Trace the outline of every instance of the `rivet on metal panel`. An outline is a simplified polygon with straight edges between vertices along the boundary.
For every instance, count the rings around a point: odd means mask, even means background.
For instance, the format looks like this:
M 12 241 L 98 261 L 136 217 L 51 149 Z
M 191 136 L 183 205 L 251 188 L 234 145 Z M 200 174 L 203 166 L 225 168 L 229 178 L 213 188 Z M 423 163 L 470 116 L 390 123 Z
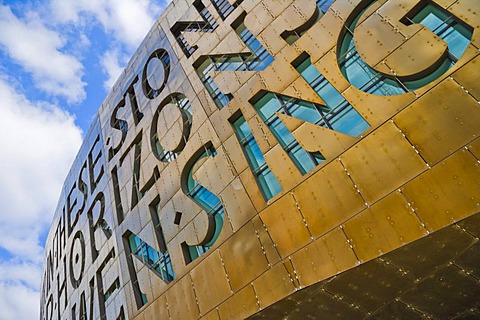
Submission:
M 200 310 L 200 307 L 196 292 L 195 285 L 194 285 L 192 277 L 190 275 L 189 279 L 190 277 L 190 281 L 194 294 L 196 303 L 199 309 Z M 200 313 L 200 317 L 202 315 L 200 311 Z

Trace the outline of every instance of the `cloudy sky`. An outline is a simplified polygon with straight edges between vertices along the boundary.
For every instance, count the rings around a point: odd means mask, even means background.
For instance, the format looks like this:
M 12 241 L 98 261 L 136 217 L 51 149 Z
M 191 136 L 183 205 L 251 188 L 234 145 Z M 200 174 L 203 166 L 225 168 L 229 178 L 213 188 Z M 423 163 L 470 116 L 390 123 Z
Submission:
M 39 293 L 44 243 L 63 182 L 92 118 L 126 63 L 165 6 L 167 0 L 0 0 L 0 219 L 0 320 L 37 320 L 39 316 Z

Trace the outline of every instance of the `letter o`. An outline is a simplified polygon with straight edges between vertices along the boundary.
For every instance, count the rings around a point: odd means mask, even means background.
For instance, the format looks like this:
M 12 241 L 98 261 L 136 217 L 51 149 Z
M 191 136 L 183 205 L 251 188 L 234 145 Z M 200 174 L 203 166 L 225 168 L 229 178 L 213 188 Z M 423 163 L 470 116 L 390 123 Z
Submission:
M 71 284 L 75 289 L 78 288 L 82 280 L 85 267 L 85 246 L 83 233 L 79 229 L 74 236 L 70 250 L 69 271 Z M 77 253 L 75 256 L 75 261 L 74 261 L 73 250 L 78 239 L 79 242 L 81 255 L 80 268 L 80 272 L 77 278 L 75 277 L 73 267 L 74 269 L 74 263 L 77 264 L 79 261 L 80 257 Z
M 142 88 L 143 92 L 147 98 L 152 99 L 156 98 L 163 90 L 168 80 L 170 72 L 170 58 L 168 52 L 164 49 L 157 49 L 150 55 L 145 64 L 143 69 L 142 78 Z M 152 87 L 149 81 L 148 76 L 148 66 L 152 63 L 153 59 L 159 60 L 163 69 L 163 79 L 160 80 L 161 84 L 155 88 Z

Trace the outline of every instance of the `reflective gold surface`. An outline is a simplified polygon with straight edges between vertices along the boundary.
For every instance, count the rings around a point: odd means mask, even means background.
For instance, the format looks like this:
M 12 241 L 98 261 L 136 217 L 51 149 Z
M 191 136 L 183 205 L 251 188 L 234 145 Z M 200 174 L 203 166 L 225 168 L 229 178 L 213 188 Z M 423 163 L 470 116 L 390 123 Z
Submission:
M 316 318 L 371 319 L 480 318 L 479 304 L 480 144 L 479 2 L 475 0 L 406 0 L 364 1 L 336 0 L 323 15 L 312 0 L 227 1 L 234 6 L 226 18 L 211 1 L 174 0 L 162 14 L 101 106 L 64 185 L 47 243 L 41 297 L 41 319 L 207 319 L 297 319 Z M 464 53 L 448 68 L 416 88 L 400 94 L 383 95 L 369 87 L 355 85 L 340 63 L 341 43 L 351 18 L 360 15 L 353 38 L 360 57 L 386 83 L 398 76 L 405 82 L 436 70 L 439 59 L 445 59 L 446 42 L 418 23 L 405 22 L 405 16 L 429 3 L 453 16 L 474 33 Z M 325 157 L 303 173 L 292 159 L 290 142 L 280 142 L 271 122 L 254 105 L 266 94 L 294 98 L 273 113 L 302 149 Z M 351 135 L 340 119 L 332 118 L 333 125 L 318 126 L 334 114 L 332 96 L 348 111 L 351 105 L 366 122 L 364 129 Z M 288 110 L 288 103 L 301 101 L 313 109 L 311 102 L 328 114 L 315 125 Z M 317 93 L 295 68 L 307 56 L 324 81 Z M 271 61 L 256 57 L 234 30 L 242 23 L 271 57 Z M 162 78 L 143 75 L 151 54 L 159 48 L 169 56 L 156 57 Z M 243 117 L 252 136 L 243 137 L 234 123 Z M 198 67 L 206 60 L 218 65 L 205 73 Z M 264 186 L 277 180 L 279 186 L 270 193 Z M 132 249 L 131 235 L 144 244 Z M 225 98 L 221 103 L 213 98 L 221 92 Z M 204 246 L 196 256 L 189 251 Z M 253 140 L 258 149 L 246 149 Z

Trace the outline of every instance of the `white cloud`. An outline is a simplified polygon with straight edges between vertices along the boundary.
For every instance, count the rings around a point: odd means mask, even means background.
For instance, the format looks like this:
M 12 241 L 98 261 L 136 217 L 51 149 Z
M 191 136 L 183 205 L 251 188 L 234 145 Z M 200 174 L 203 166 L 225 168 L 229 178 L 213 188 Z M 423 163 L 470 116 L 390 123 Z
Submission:
M 133 0 L 51 0 L 51 10 L 54 14 L 54 18 L 61 23 L 71 23 L 82 24 L 93 16 L 104 27 L 107 32 L 112 33 L 116 41 L 133 49 L 137 47 L 143 39 L 168 1 Z
M 0 235 L 0 249 L 8 252 L 14 257 L 0 256 L 0 319 L 38 319 L 39 301 L 39 286 L 43 257 L 43 250 L 40 238 L 45 229 L 50 225 L 64 179 L 81 144 L 81 130 L 75 126 L 73 117 L 55 106 L 45 103 L 32 102 L 16 91 L 5 77 L 0 76 L 0 126 L 2 130 L 0 137 L 0 150 L 2 150 L 2 160 L 0 164 Z
M 101 63 L 103 70 L 107 77 L 107 78 L 104 82 L 104 87 L 107 91 L 111 89 L 122 72 L 127 61 L 128 57 L 120 53 L 119 49 L 111 49 L 113 50 L 106 51 L 101 58 Z
M 18 283 L 6 283 L 0 282 L 0 318 L 3 320 L 16 320 L 20 319 L 31 320 L 35 320 L 39 319 L 39 292 Z M 2 268 L 0 266 L 0 272 L 3 272 Z
M 8 6 L 0 5 L 0 45 L 14 61 L 20 64 L 26 71 L 32 75 L 36 87 L 53 96 L 64 96 L 69 103 L 76 103 L 80 102 L 84 99 L 86 94 L 84 88 L 85 84 L 81 79 L 83 75 L 83 65 L 73 56 L 65 53 L 61 51 L 65 44 L 65 42 L 56 31 L 48 29 L 42 21 L 35 14 L 30 14 L 22 20 L 15 15 Z

